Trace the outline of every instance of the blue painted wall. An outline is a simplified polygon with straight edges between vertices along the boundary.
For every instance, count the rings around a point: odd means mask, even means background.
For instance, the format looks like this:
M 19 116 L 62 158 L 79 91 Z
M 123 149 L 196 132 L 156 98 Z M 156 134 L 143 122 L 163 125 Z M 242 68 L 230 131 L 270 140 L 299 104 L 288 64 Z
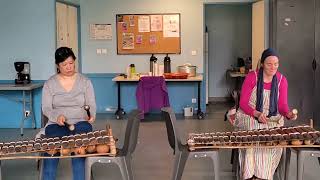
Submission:
M 96 101 L 98 105 L 97 110 L 100 113 L 105 113 L 106 111 L 115 110 L 117 107 L 117 84 L 114 82 L 112 82 L 112 78 L 117 74 L 110 73 L 108 74 L 86 74 L 91 80 L 95 89 Z M 197 84 L 189 82 L 168 82 L 167 86 L 169 93 L 169 98 L 171 107 L 173 107 L 176 113 L 182 113 L 183 107 L 188 105 L 196 108 L 198 104 L 191 104 L 191 98 L 197 98 Z M 137 82 L 132 83 L 121 83 L 121 100 L 122 108 L 127 112 L 128 112 L 137 107 L 135 92 L 136 92 Z M 204 90 L 202 86 L 202 90 L 201 102 L 205 102 L 204 101 Z M 201 105 L 201 109 L 205 112 L 205 104 L 203 103 Z

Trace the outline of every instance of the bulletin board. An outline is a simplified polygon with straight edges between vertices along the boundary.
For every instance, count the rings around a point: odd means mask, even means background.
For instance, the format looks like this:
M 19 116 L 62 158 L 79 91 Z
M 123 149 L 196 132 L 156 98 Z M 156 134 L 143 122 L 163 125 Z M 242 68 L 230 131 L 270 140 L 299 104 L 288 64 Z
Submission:
M 180 13 L 166 13 L 164 14 L 117 14 L 116 17 L 117 46 L 117 53 L 120 54 L 174 54 L 181 54 L 181 38 L 180 17 Z

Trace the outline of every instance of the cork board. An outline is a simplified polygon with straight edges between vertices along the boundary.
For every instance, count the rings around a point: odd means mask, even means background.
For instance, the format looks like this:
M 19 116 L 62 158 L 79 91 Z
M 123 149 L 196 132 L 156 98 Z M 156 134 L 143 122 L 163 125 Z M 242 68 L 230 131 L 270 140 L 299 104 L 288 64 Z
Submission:
M 180 13 L 167 13 L 165 14 L 116 14 L 117 50 L 118 54 L 168 54 L 181 54 L 181 38 L 180 17 Z

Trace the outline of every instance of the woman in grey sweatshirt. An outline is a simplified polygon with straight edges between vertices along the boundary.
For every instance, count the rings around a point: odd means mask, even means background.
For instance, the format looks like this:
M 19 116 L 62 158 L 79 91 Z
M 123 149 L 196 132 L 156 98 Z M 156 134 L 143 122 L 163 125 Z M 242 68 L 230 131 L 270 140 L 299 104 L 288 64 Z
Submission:
M 83 75 L 75 72 L 75 63 L 76 57 L 70 48 L 66 47 L 59 47 L 55 53 L 55 65 L 56 63 L 58 73 L 49 78 L 44 84 L 42 98 L 42 112 L 49 120 L 45 128 L 45 137 L 60 137 L 75 134 L 86 133 L 92 131 L 92 123 L 94 122 L 96 114 L 96 107 L 94 91 L 91 81 Z M 43 180 L 55 180 L 57 167 L 59 159 L 45 159 L 43 166 Z M 73 174 L 73 180 L 85 180 L 85 158 L 72 158 Z M 90 107 L 90 118 L 84 108 L 85 104 Z M 74 130 L 68 128 L 69 124 L 74 126 Z

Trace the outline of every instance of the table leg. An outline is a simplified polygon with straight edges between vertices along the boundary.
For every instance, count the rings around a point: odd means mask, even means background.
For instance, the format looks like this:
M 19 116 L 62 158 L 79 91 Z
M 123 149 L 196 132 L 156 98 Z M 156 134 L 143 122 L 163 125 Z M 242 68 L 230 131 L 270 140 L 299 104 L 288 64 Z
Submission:
M 2 175 L 1 170 L 2 172 L 1 160 L 0 161 L 0 180 L 2 180 Z
M 22 118 L 22 119 L 20 127 L 20 133 L 22 137 L 23 135 L 24 122 L 26 117 L 25 118 L 26 107 L 26 103 L 25 92 L 23 89 L 22 94 L 23 98 L 22 96 L 23 105 Z
M 29 105 L 30 115 L 32 119 L 32 126 L 35 130 L 36 128 L 36 124 L 35 117 L 33 109 L 33 91 L 32 90 L 28 92 L 30 93 L 29 96 Z
M 204 114 L 201 110 L 201 101 L 200 103 L 201 99 L 201 82 L 200 81 L 196 84 L 198 84 L 198 108 L 197 113 L 198 119 L 203 119 L 204 118 Z
M 118 107 L 115 113 L 116 117 L 116 119 L 122 119 L 123 115 L 125 115 L 125 111 L 121 108 L 121 87 L 120 87 L 121 85 L 120 84 L 122 83 L 118 82 L 117 81 L 118 89 L 118 100 L 117 98 L 118 102 Z

